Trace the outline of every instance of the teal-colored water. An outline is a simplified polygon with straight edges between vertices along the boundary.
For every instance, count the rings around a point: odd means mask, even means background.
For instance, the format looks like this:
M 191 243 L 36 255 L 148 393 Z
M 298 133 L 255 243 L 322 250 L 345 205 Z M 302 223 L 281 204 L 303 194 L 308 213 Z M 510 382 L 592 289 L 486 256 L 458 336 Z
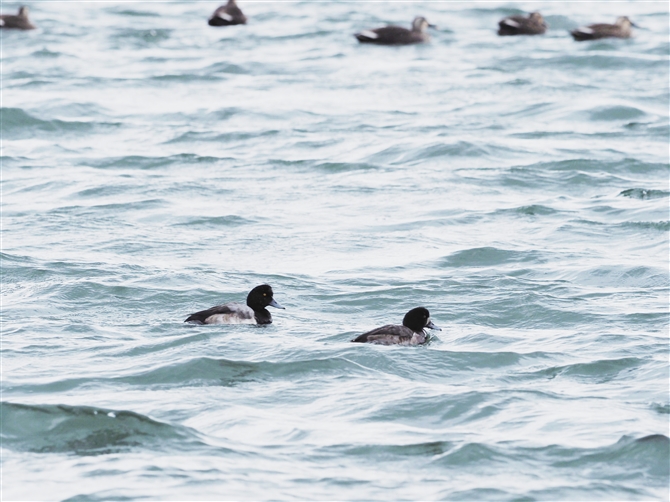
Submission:
M 2 490 L 4 499 L 104 500 L 179 499 L 667 500 L 670 475 L 668 335 L 669 167 L 668 2 L 480 3 L 468 2 L 382 3 L 242 3 L 249 25 L 215 29 L 205 24 L 217 3 L 183 2 L 79 3 L 43 2 L 29 5 L 37 31 L 0 31 L 2 50 Z M 286 310 L 273 310 L 272 326 L 194 326 L 182 324 L 188 314 L 225 301 L 243 301 L 249 289 L 267 281 Z M 423 347 L 385 347 L 349 343 L 357 335 L 382 324 L 399 323 L 407 309 L 425 305 L 441 330 Z M 359 46 L 351 34 L 388 23 L 408 24 L 419 13 L 438 26 L 429 45 L 396 48 Z M 566 30 L 593 22 L 610 22 L 624 14 L 641 26 L 634 39 L 575 43 Z M 552 29 L 541 37 L 501 38 L 494 34 L 500 17 L 540 9 Z M 3 3 L 3 13 L 15 11 L 20 4 Z

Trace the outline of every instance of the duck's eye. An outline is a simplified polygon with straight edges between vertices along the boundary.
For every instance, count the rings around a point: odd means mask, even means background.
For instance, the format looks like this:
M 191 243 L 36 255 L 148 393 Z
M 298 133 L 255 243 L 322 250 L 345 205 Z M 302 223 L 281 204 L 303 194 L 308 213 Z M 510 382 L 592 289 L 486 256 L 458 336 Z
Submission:
M 267 293 L 263 293 L 263 296 L 266 297 L 267 295 Z

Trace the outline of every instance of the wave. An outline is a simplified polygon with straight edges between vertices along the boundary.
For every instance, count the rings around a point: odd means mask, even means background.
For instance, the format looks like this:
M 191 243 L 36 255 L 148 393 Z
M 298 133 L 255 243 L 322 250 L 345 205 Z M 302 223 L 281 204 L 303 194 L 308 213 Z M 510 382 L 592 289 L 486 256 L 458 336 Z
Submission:
M 378 170 L 381 168 L 377 165 L 364 162 L 325 162 L 323 163 L 316 163 L 312 166 L 315 170 L 319 170 L 330 173 L 336 173 L 360 171 Z
M 182 84 L 194 82 L 219 82 L 225 79 L 220 76 L 195 73 L 165 73 L 167 74 L 152 75 L 147 77 L 142 80 L 143 83 L 149 82 L 162 83 L 173 83 L 177 84 L 182 83 Z
M 179 154 L 161 157 L 153 157 L 133 155 L 120 157 L 113 157 L 109 158 L 83 161 L 85 165 L 102 169 L 119 168 L 129 168 L 145 170 L 157 169 L 176 165 L 209 164 L 215 163 L 220 160 L 218 157 L 204 156 L 188 153 Z
M 177 218 L 178 221 L 172 224 L 172 226 L 204 227 L 220 228 L 221 227 L 238 227 L 256 223 L 257 220 L 250 219 L 235 215 L 226 215 L 224 216 L 200 217 L 195 217 Z
M 217 62 L 206 67 L 202 71 L 204 75 L 213 76 L 222 74 L 225 75 L 240 75 L 261 74 L 265 73 L 262 69 L 266 66 L 251 62 L 243 65 L 225 62 Z
M 520 353 L 508 351 L 462 351 L 430 350 L 430 345 L 412 350 L 373 346 L 361 346 L 349 343 L 353 334 L 347 333 L 333 338 L 330 342 L 345 345 L 334 356 L 331 350 L 320 357 L 316 355 L 308 359 L 296 360 L 291 357 L 278 361 L 249 361 L 207 357 L 197 357 L 161 362 L 148 370 L 144 367 L 128 370 L 125 375 L 106 376 L 93 374 L 89 376 L 57 380 L 45 383 L 21 384 L 6 383 L 6 388 L 11 391 L 34 392 L 65 392 L 93 384 L 112 388 L 122 384 L 135 387 L 157 388 L 189 386 L 203 387 L 208 386 L 236 387 L 250 383 L 273 381 L 315 379 L 329 381 L 333 378 L 368 378 L 385 374 L 399 377 L 408 382 L 415 381 L 432 382 L 450 378 L 454 371 L 475 371 L 517 367 L 521 364 L 542 364 L 553 356 L 543 352 Z M 118 353 L 118 357 L 141 357 L 149 354 L 167 354 L 175 352 L 170 350 L 211 339 L 212 335 L 199 327 L 183 326 L 198 331 L 195 335 L 128 348 Z M 529 375 L 533 378 L 547 378 L 545 374 Z M 416 373 L 416 365 L 421 365 L 424 371 Z
M 653 434 L 636 438 L 627 435 L 620 438 L 615 444 L 597 448 L 574 448 L 554 445 L 542 447 L 497 446 L 476 443 L 466 443 L 459 445 L 446 444 L 449 446 L 454 446 L 435 458 L 434 463 L 447 464 L 472 463 L 497 461 L 506 462 L 513 461 L 514 457 L 521 459 L 534 459 L 543 458 L 556 468 L 597 467 L 601 474 L 608 476 L 612 475 L 607 467 L 611 464 L 616 463 L 625 468 L 632 468 L 639 475 L 640 470 L 652 476 L 668 476 L 670 472 L 670 438 L 662 434 Z
M 497 210 L 496 214 L 516 213 L 517 214 L 529 216 L 547 216 L 557 214 L 562 212 L 551 207 L 539 204 L 533 204 L 531 205 L 526 205 L 511 209 Z
M 63 54 L 57 51 L 51 51 L 45 47 L 41 49 L 36 51 L 31 54 L 32 57 L 39 58 L 52 59 L 57 58 L 63 56 Z
M 658 221 L 654 222 L 646 221 L 635 221 L 620 223 L 617 227 L 625 229 L 636 229 L 645 231 L 647 230 L 658 231 L 666 233 L 670 230 L 670 219 L 665 221 Z
M 620 45 L 626 41 L 608 39 L 589 44 L 587 48 L 588 52 L 584 52 L 533 59 L 534 64 L 539 67 L 572 69 L 578 71 L 592 72 L 596 69 L 619 69 L 623 66 L 630 70 L 635 69 L 641 69 L 648 71 L 667 69 L 667 58 L 660 57 L 625 54 L 618 52 Z M 527 62 L 527 58 L 516 58 L 512 60 L 518 69 L 523 69 Z M 608 55 L 607 50 L 613 50 Z M 601 53 L 593 53 L 598 50 Z
M 122 123 L 113 122 L 76 121 L 76 120 L 69 121 L 56 119 L 50 120 L 43 120 L 33 116 L 19 108 L 1 108 L 2 119 L 0 122 L 0 132 L 8 137 L 12 139 L 17 139 L 31 137 L 44 133 L 89 133 L 101 127 L 120 127 Z
M 629 121 L 642 118 L 648 114 L 639 108 L 628 106 L 614 105 L 612 106 L 598 106 L 587 111 L 590 120 L 597 121 L 604 121 L 625 120 Z
M 446 267 L 489 267 L 499 265 L 514 263 L 524 263 L 528 262 L 537 263 L 543 263 L 548 261 L 544 253 L 532 250 L 530 251 L 517 251 L 500 249 L 493 247 L 481 247 L 456 252 L 446 257 L 439 262 L 437 266 Z
M 653 434 L 637 438 L 629 436 L 624 436 L 613 445 L 600 448 L 571 451 L 566 448 L 555 447 L 548 450 L 553 458 L 553 466 L 560 468 L 581 468 L 594 467 L 606 477 L 615 479 L 623 473 L 627 478 L 636 477 L 643 474 L 655 477 L 668 479 L 670 475 L 670 439 L 663 434 Z
M 121 16 L 136 17 L 160 17 L 161 13 L 146 11 L 132 9 L 126 8 L 120 9 L 122 10 L 110 9 L 113 13 Z
M 357 363 L 344 358 L 338 357 L 320 359 L 316 358 L 300 361 L 272 362 L 253 362 L 205 357 L 197 357 L 189 360 L 163 364 L 151 370 L 125 376 L 77 378 L 60 380 L 49 383 L 24 386 L 15 386 L 7 384 L 8 388 L 23 388 L 41 392 L 62 392 L 93 383 L 116 385 L 120 383 L 147 388 L 181 386 L 217 386 L 234 387 L 245 383 L 262 381 L 307 378 L 311 376 L 326 377 L 330 375 L 347 375 L 366 374 L 369 370 Z
M 611 190 L 612 185 L 619 186 L 623 183 L 629 183 L 630 176 L 639 175 L 658 177 L 660 173 L 666 173 L 668 168 L 667 164 L 648 162 L 637 159 L 628 158 L 614 161 L 579 158 L 552 162 L 541 162 L 523 166 L 514 166 L 498 172 L 493 176 L 478 179 L 479 183 L 485 186 L 499 188 L 500 186 L 517 188 L 522 187 L 536 190 L 545 187 L 550 187 L 555 190 L 558 185 L 566 189 L 583 191 L 587 187 L 591 189 L 602 186 L 604 190 Z
M 118 452 L 134 448 L 171 449 L 181 449 L 185 446 L 201 444 L 195 433 L 186 427 L 168 424 L 131 411 L 106 409 L 88 406 L 48 405 L 29 405 L 6 402 L 1 402 L 0 407 L 3 419 L 2 438 L 4 446 L 10 449 L 40 453 L 65 452 L 80 455 L 98 455 Z
M 194 141 L 205 142 L 213 142 L 219 144 L 224 144 L 234 142 L 243 142 L 248 140 L 265 138 L 279 135 L 281 131 L 274 129 L 270 129 L 262 131 L 246 132 L 238 131 L 223 133 L 210 133 L 190 131 L 181 134 L 165 142 L 164 144 L 193 143 Z
M 443 394 L 439 395 L 398 397 L 389 402 L 383 401 L 373 404 L 365 419 L 366 421 L 414 424 L 418 422 L 425 426 L 429 425 L 433 427 L 455 427 L 466 424 L 475 423 L 479 420 L 485 420 L 503 411 L 508 407 L 510 402 L 520 400 L 534 400 L 540 398 L 546 398 L 547 394 L 540 392 L 522 392 L 516 391 L 491 393 L 491 392 L 471 391 L 457 394 Z
M 657 174 L 660 172 L 667 172 L 668 168 L 667 164 L 652 162 L 646 162 L 638 159 L 628 158 L 613 161 L 588 158 L 575 158 L 567 160 L 547 162 L 541 162 L 534 164 L 512 168 L 512 170 L 532 170 L 554 172 L 561 173 L 574 171 L 590 173 L 645 174 Z
M 596 448 L 578 448 L 554 445 L 539 447 L 520 447 L 503 441 L 497 444 L 465 443 L 449 448 L 446 452 L 434 456 L 428 465 L 449 468 L 471 466 L 481 472 L 488 472 L 494 466 L 514 466 L 523 471 L 539 464 L 552 469 L 552 478 L 559 480 L 564 476 L 568 477 L 577 471 L 588 471 L 589 487 L 576 487 L 570 482 L 549 488 L 524 491 L 525 498 L 533 498 L 559 500 L 592 499 L 596 494 L 612 496 L 612 482 L 622 483 L 629 482 L 634 486 L 640 486 L 637 481 L 642 477 L 646 480 L 646 488 L 652 490 L 628 488 L 629 494 L 639 498 L 656 498 L 658 488 L 667 490 L 667 483 L 670 476 L 670 439 L 662 433 L 639 437 L 623 436 L 615 444 Z M 461 491 L 459 498 L 465 495 Z
M 584 448 L 555 445 L 534 447 L 520 446 L 515 442 L 502 440 L 497 443 L 449 440 L 396 444 L 374 444 L 366 443 L 355 445 L 341 444 L 319 448 L 319 454 L 337 457 L 357 457 L 367 464 L 378 462 L 410 462 L 428 476 L 433 472 L 444 472 L 444 468 L 457 469 L 461 472 L 473 469 L 478 473 L 500 472 L 497 468 L 504 468 L 508 473 L 510 468 L 526 471 L 540 465 L 553 469 L 552 478 L 557 479 L 572 476 L 574 472 L 588 470 L 591 483 L 587 493 L 599 492 L 601 488 L 608 489 L 611 481 L 620 480 L 634 481 L 641 476 L 647 480 L 649 488 L 661 488 L 670 478 L 670 439 L 662 433 L 643 436 L 624 435 L 614 444 L 592 448 Z M 567 483 L 552 488 L 522 493 L 529 497 L 559 500 L 578 499 L 585 496 L 584 488 L 577 488 Z M 478 494 L 477 499 L 482 499 L 482 495 L 495 493 L 509 499 L 513 493 L 509 493 L 503 483 L 500 489 L 482 487 L 458 492 L 448 489 L 440 499 L 458 500 L 471 499 L 466 494 Z M 630 488 L 634 493 L 648 497 L 651 493 Z M 541 493 L 553 495 L 541 497 Z
M 550 380 L 559 377 L 570 377 L 575 379 L 599 383 L 603 383 L 618 379 L 622 375 L 626 375 L 635 369 L 640 368 L 648 362 L 645 359 L 633 357 L 626 357 L 617 359 L 606 359 L 582 363 L 554 366 L 537 371 L 517 374 L 520 379 L 546 379 Z
M 340 445 L 324 447 L 321 451 L 334 452 L 348 456 L 359 456 L 367 459 L 380 457 L 387 458 L 390 456 L 399 457 L 428 457 L 442 454 L 453 449 L 456 445 L 452 442 L 446 441 L 432 441 L 428 442 L 401 444 L 372 444 L 350 445 Z
M 630 188 L 632 189 L 627 189 L 620 192 L 619 195 L 620 196 L 631 198 L 644 200 L 648 199 L 665 198 L 670 197 L 670 192 L 666 190 L 649 189 L 635 188 Z
M 479 159 L 496 158 L 507 153 L 511 154 L 518 153 L 509 148 L 496 144 L 459 141 L 450 144 L 445 141 L 428 145 L 420 148 L 414 148 L 408 149 L 407 145 L 397 145 L 385 148 L 364 158 L 367 163 L 378 164 L 405 165 L 413 165 L 430 160 L 439 160 L 445 158 L 461 157 Z
M 639 266 L 616 266 L 612 265 L 588 268 L 575 271 L 564 272 L 561 278 L 583 285 L 591 285 L 601 287 L 613 287 L 617 288 L 630 287 L 644 288 L 667 287 L 670 285 L 667 269 L 655 267 Z
M 124 48 L 128 47 L 137 49 L 154 47 L 171 38 L 173 30 L 164 28 L 151 28 L 147 29 L 139 28 L 124 28 L 118 30 L 113 34 L 109 38 L 114 49 Z

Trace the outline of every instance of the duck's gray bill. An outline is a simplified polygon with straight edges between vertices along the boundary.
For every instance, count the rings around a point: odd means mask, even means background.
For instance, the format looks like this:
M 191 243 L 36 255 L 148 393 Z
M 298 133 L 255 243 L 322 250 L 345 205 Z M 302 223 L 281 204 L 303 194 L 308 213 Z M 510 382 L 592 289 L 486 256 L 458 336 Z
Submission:
M 268 305 L 279 309 L 284 309 L 286 308 L 282 306 L 273 299 L 272 300 Z
M 431 321 L 430 320 L 426 326 L 427 328 L 441 331 L 441 328 L 437 326 Z

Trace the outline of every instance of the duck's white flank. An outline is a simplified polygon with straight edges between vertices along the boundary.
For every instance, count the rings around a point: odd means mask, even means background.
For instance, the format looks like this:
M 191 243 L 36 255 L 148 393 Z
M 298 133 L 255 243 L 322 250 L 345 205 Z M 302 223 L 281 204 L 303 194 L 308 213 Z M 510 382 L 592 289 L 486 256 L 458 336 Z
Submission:
M 518 22 L 511 19 L 505 19 L 502 23 L 515 28 L 519 28 L 520 26 L 520 24 Z
M 364 30 L 360 32 L 360 35 L 362 35 L 368 38 L 372 39 L 376 39 L 378 38 L 378 34 L 372 31 L 368 30 Z
M 230 22 L 233 20 L 233 16 L 230 15 L 230 14 L 223 12 L 218 12 L 220 13 L 216 13 L 216 17 L 218 17 L 226 21 Z
M 216 314 L 211 316 L 206 319 L 205 323 L 208 324 L 255 324 L 257 323 L 254 317 L 246 319 L 241 318 L 234 313 L 228 313 L 224 314 Z

